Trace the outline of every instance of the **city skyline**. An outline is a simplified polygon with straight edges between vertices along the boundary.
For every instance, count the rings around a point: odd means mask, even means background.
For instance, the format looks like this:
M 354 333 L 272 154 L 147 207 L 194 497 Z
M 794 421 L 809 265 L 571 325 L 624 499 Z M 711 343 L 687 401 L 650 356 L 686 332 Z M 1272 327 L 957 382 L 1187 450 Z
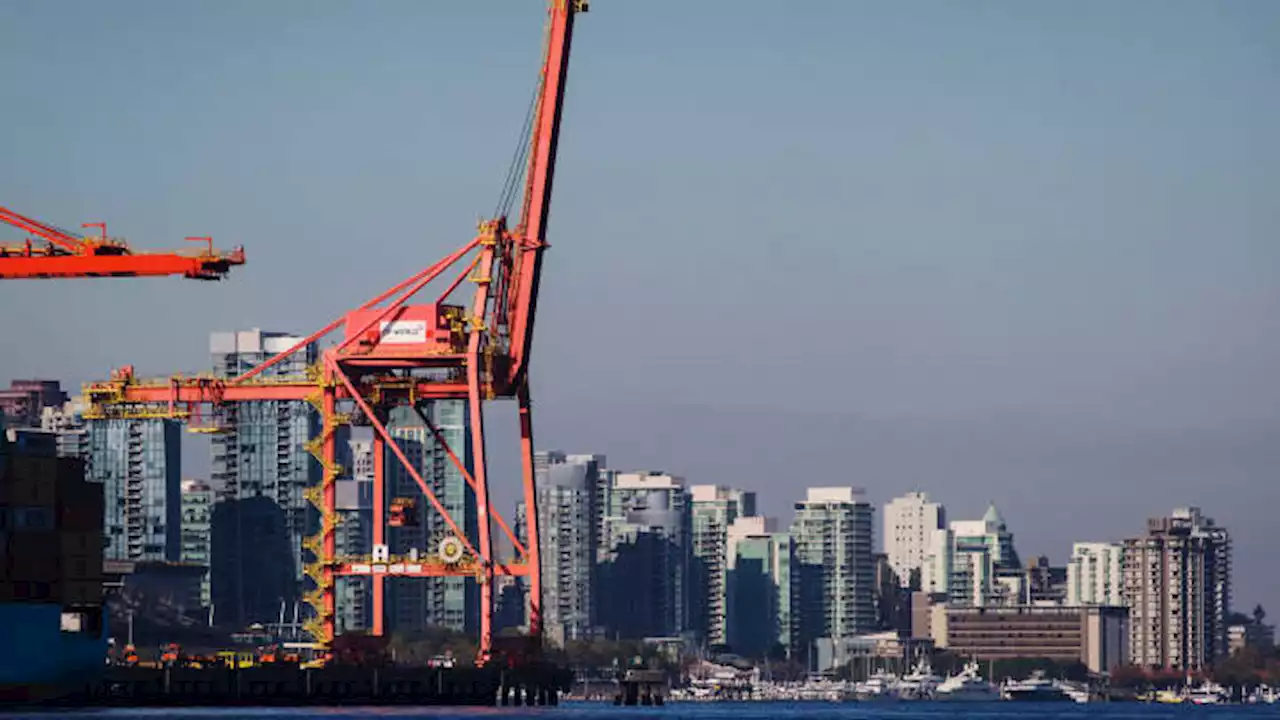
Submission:
M 73 401 L 62 402 L 63 395 L 58 392 L 58 382 L 53 379 L 14 381 L 15 387 L 23 387 L 22 391 L 2 391 L 12 396 L 9 401 L 26 408 L 27 401 L 19 396 L 24 392 L 40 395 L 44 401 L 57 403 L 42 410 L 38 407 L 20 416 L 24 422 L 31 422 L 36 427 L 44 426 L 46 430 L 55 430 L 61 433 L 71 432 L 65 437 L 60 436 L 59 442 L 68 441 L 72 447 L 81 447 L 84 452 L 92 452 L 90 440 L 94 433 L 84 430 L 83 421 L 76 418 L 72 412 L 74 405 Z M 1133 528 L 1131 524 L 1115 535 L 1098 540 L 1094 538 L 1074 536 L 1070 542 L 1061 546 L 1033 550 L 1027 557 L 1045 557 L 1061 566 L 1071 566 L 1080 545 L 1119 545 L 1127 538 L 1133 536 Z M 918 490 L 924 486 L 917 483 L 913 489 L 882 503 L 872 499 L 874 509 L 872 515 L 877 547 L 888 550 L 884 513 L 896 501 L 910 500 L 940 506 L 939 517 L 946 517 L 945 507 L 949 505 L 932 494 Z M 701 487 L 703 492 L 715 491 L 721 493 L 745 494 L 750 496 L 749 515 L 785 520 L 789 515 L 769 507 L 757 507 L 755 500 L 757 491 L 731 486 L 719 486 L 704 484 L 698 477 L 688 480 L 690 492 Z M 210 483 L 216 493 L 220 495 L 228 489 L 216 478 L 203 477 L 188 470 L 193 453 L 184 450 L 180 455 L 182 464 L 180 475 L 183 481 L 202 480 Z M 1250 574 L 1240 573 L 1235 585 L 1247 589 L 1235 591 L 1237 597 L 1246 597 L 1246 604 L 1258 602 L 1264 605 L 1270 604 L 1267 598 L 1244 594 L 1250 585 Z M 604 454 L 596 455 L 568 455 L 571 460 L 575 458 L 582 462 L 592 458 L 603 464 Z M 975 521 L 957 521 L 954 512 L 951 517 L 950 529 L 953 533 L 958 526 L 975 525 Z M 1003 524 L 1003 520 L 992 503 L 988 501 L 987 515 L 994 512 L 996 522 Z M 206 450 L 195 455 L 196 463 L 208 457 Z M 104 431 L 110 424 L 97 424 L 99 431 Z M 1147 515 L 1167 512 L 1167 509 L 1159 509 Z M 690 607 L 687 611 L 697 614 L 697 608 Z M 539 451 L 541 457 L 547 452 L 555 453 L 560 451 Z M 654 472 L 650 470 L 640 470 L 641 475 Z M 858 488 L 859 494 L 866 494 L 865 488 Z M 610 473 L 619 474 L 618 469 L 611 469 Z M 170 469 L 169 476 L 173 481 L 174 472 Z M 1018 545 L 1025 548 L 1027 544 L 1025 540 Z M 1192 506 L 1188 503 L 1179 503 L 1183 506 Z M 504 502 L 500 495 L 498 502 Z M 690 583 L 695 580 L 691 574 Z M 1234 552 L 1238 552 L 1238 543 Z M 256 330 L 249 334 L 261 332 Z M 695 498 L 691 493 L 690 500 Z M 867 494 L 868 499 L 874 497 Z
M 1193 670 L 1212 665 L 1251 632 L 1259 643 L 1269 628 L 1239 625 L 1233 601 L 1233 548 L 1230 530 L 1193 506 L 1147 520 L 1145 534 L 1129 533 L 1122 543 L 1075 541 L 1068 563 L 1056 567 L 1045 557 L 1022 561 L 1011 526 L 992 500 L 979 520 L 958 519 L 922 492 L 909 492 L 885 504 L 880 534 L 876 532 L 876 509 L 858 486 L 810 486 L 795 504 L 789 531 L 779 534 L 777 520 L 759 513 L 754 493 L 730 486 L 695 484 L 664 471 L 617 472 L 600 453 L 571 454 L 551 449 L 533 457 L 542 534 L 543 610 L 549 639 L 556 644 L 604 637 L 657 638 L 715 648 L 734 640 L 757 654 L 784 650 L 792 659 L 818 657 L 821 670 L 881 630 L 962 652 L 980 650 L 1005 621 L 1023 624 L 1016 643 L 994 651 L 999 657 L 1078 657 L 1096 672 L 1124 664 Z M 212 621 L 217 606 L 239 626 L 285 612 L 293 586 L 287 495 L 246 493 L 243 484 L 229 483 L 220 491 L 201 481 L 176 482 L 176 423 L 149 419 L 108 444 L 99 436 L 127 429 L 117 420 L 80 420 L 73 415 L 60 417 L 54 428 L 21 430 L 30 441 L 70 458 L 87 430 L 87 473 L 108 490 L 102 512 L 106 554 L 111 560 L 169 561 L 185 585 L 172 588 Z M 347 553 L 433 554 L 435 520 L 413 510 L 415 487 L 393 477 L 389 495 L 377 500 L 369 493 L 373 459 L 363 440 L 350 439 L 343 456 L 349 467 L 339 506 L 352 524 L 341 535 Z M 478 607 L 475 580 L 458 577 L 455 583 L 392 586 L 387 619 L 392 632 L 420 632 L 432 626 L 474 632 L 470 619 Z M 456 472 L 432 474 L 434 443 L 413 410 L 398 407 L 388 419 L 393 435 L 425 470 L 445 503 L 460 513 L 473 499 Z M 19 382 L 49 405 L 8 393 L 22 411 L 12 426 L 49 425 L 49 410 L 67 411 L 56 381 Z M 376 501 L 399 505 L 388 546 L 372 547 L 362 513 Z M 421 410 L 446 432 L 465 437 L 467 419 L 464 405 L 433 400 Z M 360 629 L 369 619 L 362 583 L 347 584 L 337 611 L 347 629 Z M 1076 628 L 1069 647 L 1051 642 L 1063 628 Z M 177 516 L 134 518 L 139 509 Z M 522 506 L 516 512 L 518 534 L 528 516 Z M 478 532 L 472 517 L 464 529 L 469 539 Z

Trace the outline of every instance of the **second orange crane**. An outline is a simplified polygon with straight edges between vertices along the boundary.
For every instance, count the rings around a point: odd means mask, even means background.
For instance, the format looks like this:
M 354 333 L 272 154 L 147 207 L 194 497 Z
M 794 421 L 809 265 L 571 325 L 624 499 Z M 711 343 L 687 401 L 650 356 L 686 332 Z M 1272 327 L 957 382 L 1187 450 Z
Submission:
M 15 244 L 0 244 L 0 279 L 40 279 L 98 277 L 179 276 L 191 279 L 218 280 L 226 275 L 231 267 L 244 264 L 246 255 L 240 246 L 230 252 L 216 251 L 209 237 L 190 237 L 186 240 L 204 243 L 204 247 L 190 252 L 135 253 L 125 241 L 107 236 L 105 223 L 87 223 L 83 227 L 100 229 L 98 237 L 82 237 L 0 206 L 0 222 L 28 232 L 32 237 Z

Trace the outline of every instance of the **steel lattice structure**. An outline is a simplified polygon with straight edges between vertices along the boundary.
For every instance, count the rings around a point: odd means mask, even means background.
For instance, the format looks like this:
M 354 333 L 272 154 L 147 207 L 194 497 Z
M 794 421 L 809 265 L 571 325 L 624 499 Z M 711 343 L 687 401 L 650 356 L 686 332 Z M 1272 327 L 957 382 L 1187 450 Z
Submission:
M 541 636 L 539 541 L 533 466 L 532 413 L 528 369 L 568 65 L 575 14 L 587 10 L 584 0 L 551 0 L 540 82 L 528 130 L 527 161 L 520 220 L 512 227 L 504 214 L 480 224 L 476 237 L 445 258 L 387 290 L 241 376 L 226 381 L 209 376 L 177 376 L 160 380 L 137 379 L 131 366 L 114 371 L 110 380 L 84 386 L 90 418 L 171 418 L 213 423 L 204 427 L 216 431 L 220 414 L 232 402 L 271 400 L 307 400 L 319 411 L 323 430 L 306 446 L 323 467 L 322 481 L 305 492 L 320 514 L 320 531 L 305 542 L 316 560 L 304 569 L 316 586 L 305 598 L 317 611 L 307 628 L 317 641 L 328 643 L 334 636 L 336 576 L 372 577 L 373 635 L 384 634 L 384 578 L 465 576 L 478 578 L 480 589 L 480 660 L 487 659 L 492 648 L 493 580 L 496 575 L 524 576 L 528 583 L 531 635 Z M 461 557 L 338 557 L 335 550 L 336 480 L 344 470 L 338 466 L 335 432 L 345 424 L 367 424 L 373 430 L 374 480 L 373 543 L 384 547 L 388 515 L 384 460 L 388 452 L 400 463 L 466 551 Z M 468 538 L 385 427 L 390 408 L 443 399 L 466 400 L 469 409 L 473 464 L 471 473 L 421 409 L 418 413 L 473 491 L 479 520 L 477 538 Z M 515 399 L 520 419 L 523 499 L 528 509 L 523 543 L 490 504 L 484 421 L 484 403 L 497 399 Z M 264 377 L 264 370 L 342 328 L 341 338 L 321 351 L 320 360 L 299 377 Z M 492 523 L 508 536 L 516 557 L 500 560 L 494 553 Z M 475 286 L 469 305 L 450 304 L 447 299 L 466 281 Z M 449 278 L 448 283 L 432 302 L 417 300 L 433 282 Z

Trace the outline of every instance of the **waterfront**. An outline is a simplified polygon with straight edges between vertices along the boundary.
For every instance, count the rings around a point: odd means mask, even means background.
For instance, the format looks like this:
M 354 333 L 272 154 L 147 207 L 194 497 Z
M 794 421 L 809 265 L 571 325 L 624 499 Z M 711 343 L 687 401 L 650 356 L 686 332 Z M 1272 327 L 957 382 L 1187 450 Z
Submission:
M 487 708 L 405 707 L 272 708 L 119 709 L 48 713 L 0 713 L 3 720 L 65 718 L 109 718 L 113 720 L 235 720 L 254 718 L 278 718 L 282 720 L 326 720 L 334 718 L 432 718 L 440 720 L 465 720 L 473 718 L 518 718 L 533 717 L 551 720 L 667 719 L 672 720 L 879 720 L 939 720 L 946 717 L 979 720 L 1020 720 L 1024 718 L 1088 718 L 1092 720 L 1155 720 L 1193 716 L 1222 720 L 1280 716 L 1274 706 L 1226 706 L 1198 707 L 1127 703 L 1063 704 L 1010 703 L 950 704 L 924 702 L 903 704 L 800 702 L 796 703 L 743 703 L 675 704 L 654 708 L 620 708 L 601 703 L 570 703 L 554 708 Z

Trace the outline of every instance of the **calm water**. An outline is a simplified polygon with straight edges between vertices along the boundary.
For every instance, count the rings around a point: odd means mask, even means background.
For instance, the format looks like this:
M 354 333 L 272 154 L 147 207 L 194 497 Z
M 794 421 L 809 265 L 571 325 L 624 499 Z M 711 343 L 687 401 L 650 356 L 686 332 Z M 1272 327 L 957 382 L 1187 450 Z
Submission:
M 321 720 L 345 718 L 430 718 L 438 720 L 500 720 L 504 718 L 536 718 L 547 720 L 872 720 L 883 718 L 890 720 L 1018 720 L 1025 719 L 1153 720 L 1181 718 L 1232 720 L 1239 718 L 1280 718 L 1280 705 L 1199 707 L 1124 703 L 1078 705 L 1057 703 L 1042 704 L 1024 703 L 961 704 L 917 703 L 889 704 L 863 703 L 730 703 L 674 704 L 659 708 L 617 708 L 607 704 L 571 703 L 555 708 L 534 709 L 400 708 L 277 709 L 165 709 L 88 711 L 71 713 L 13 714 L 0 713 L 5 720 L 21 718 L 100 718 L 104 720 L 236 720 L 242 718 L 262 718 L 282 720 Z

